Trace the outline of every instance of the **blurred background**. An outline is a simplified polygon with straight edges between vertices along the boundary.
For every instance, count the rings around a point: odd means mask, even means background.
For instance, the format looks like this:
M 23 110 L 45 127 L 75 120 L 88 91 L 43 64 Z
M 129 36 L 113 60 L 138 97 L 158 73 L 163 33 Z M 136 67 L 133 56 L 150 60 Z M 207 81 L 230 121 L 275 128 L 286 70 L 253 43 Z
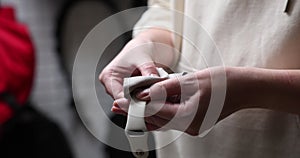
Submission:
M 126 9 L 147 5 L 146 0 L 28 0 L 1 0 L 0 3 L 0 41 L 5 41 L 0 44 L 0 63 L 5 63 L 0 70 L 0 77 L 7 80 L 1 80 L 0 90 L 1 94 L 0 115 L 4 116 L 0 128 L 0 158 L 11 157 L 9 158 L 19 157 L 52 157 L 97 158 L 116 157 L 120 154 L 124 157 L 132 157 L 131 153 L 128 153 L 109 148 L 103 144 L 90 134 L 83 125 L 76 112 L 72 96 L 71 79 L 71 72 L 75 55 L 82 41 L 89 31 L 102 20 L 113 14 Z M 120 50 L 123 46 L 131 37 L 131 32 L 128 32 L 116 40 L 112 48 L 107 49 L 109 55 L 108 56 L 98 71 L 110 61 Z M 10 63 L 21 64 L 21 61 L 25 61 L 21 68 L 28 66 L 28 70 L 24 70 L 26 75 L 19 76 L 19 80 L 12 80 L 7 76 L 11 69 L 16 70 L 14 75 L 17 79 L 19 74 L 16 68 Z M 30 91 L 23 95 L 19 95 L 24 89 L 19 88 L 17 93 L 15 89 L 9 87 L 11 81 L 13 84 L 28 85 Z M 111 114 L 107 114 L 120 126 L 124 126 L 125 118 Z M 133 26 L 134 22 L 130 24 L 120 21 L 120 27 L 127 25 Z M 134 21 L 138 20 L 142 13 L 142 11 L 133 17 Z M 33 76 L 33 82 L 31 90 L 31 80 L 30 76 Z M 20 53 L 20 59 L 16 60 L 15 56 L 19 56 Z M 14 57 L 9 59 L 8 53 Z M 33 68 L 34 75 L 30 73 Z M 17 48 L 11 53 L 12 48 Z M 84 97 L 82 103 L 86 102 Z M 1 89 L 1 86 L 6 88 Z

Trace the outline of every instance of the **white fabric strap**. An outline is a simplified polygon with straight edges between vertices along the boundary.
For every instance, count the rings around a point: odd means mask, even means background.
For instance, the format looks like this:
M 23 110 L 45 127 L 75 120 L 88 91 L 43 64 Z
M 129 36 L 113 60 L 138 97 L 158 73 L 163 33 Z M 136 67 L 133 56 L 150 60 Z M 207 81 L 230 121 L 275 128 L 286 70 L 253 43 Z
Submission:
M 135 114 L 144 114 L 146 103 L 143 101 L 137 101 L 133 99 L 132 98 L 128 111 L 128 115 L 127 122 L 125 130 L 125 133 L 128 139 L 130 144 L 131 150 L 134 156 L 138 158 L 147 158 L 149 154 L 148 149 L 148 133 L 146 132 L 146 128 L 143 117 L 139 117 Z
M 125 133 L 129 141 L 131 148 L 132 151 L 134 155 L 135 156 L 139 158 L 144 158 L 148 157 L 148 150 L 149 152 L 148 145 L 148 135 L 146 126 L 144 120 L 144 115 L 146 104 L 146 102 L 137 100 L 132 93 L 135 89 L 142 87 L 149 87 L 153 84 L 162 81 L 166 79 L 184 75 L 186 73 L 170 74 L 170 75 L 161 68 L 157 68 L 160 77 L 152 76 L 139 76 L 127 78 L 124 79 L 123 88 L 124 86 L 124 93 L 125 97 L 130 99 L 130 103 L 128 111 L 127 121 L 125 129 Z

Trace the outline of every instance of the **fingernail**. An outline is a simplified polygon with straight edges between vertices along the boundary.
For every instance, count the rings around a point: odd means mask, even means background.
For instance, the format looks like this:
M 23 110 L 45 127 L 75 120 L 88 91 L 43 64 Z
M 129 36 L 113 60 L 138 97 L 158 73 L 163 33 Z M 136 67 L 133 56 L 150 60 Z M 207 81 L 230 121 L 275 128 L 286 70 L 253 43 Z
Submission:
M 149 74 L 149 76 L 154 77 L 159 77 L 158 74 Z
M 118 101 L 114 101 L 113 103 L 113 107 L 120 107 L 118 103 L 116 102 Z
M 145 99 L 149 98 L 150 89 L 148 88 L 146 89 L 145 89 L 142 91 L 137 93 L 136 96 L 138 99 Z
M 113 102 L 113 106 L 119 107 L 120 108 L 124 108 L 128 107 L 129 103 L 128 99 L 124 98 L 119 98 L 121 99 L 118 99 Z
M 128 114 L 121 109 L 116 107 L 112 107 L 111 110 L 113 112 L 117 114 L 123 115 L 125 116 Z
M 148 96 L 141 97 L 140 100 L 145 101 L 149 101 L 150 99 L 150 95 L 146 95 Z

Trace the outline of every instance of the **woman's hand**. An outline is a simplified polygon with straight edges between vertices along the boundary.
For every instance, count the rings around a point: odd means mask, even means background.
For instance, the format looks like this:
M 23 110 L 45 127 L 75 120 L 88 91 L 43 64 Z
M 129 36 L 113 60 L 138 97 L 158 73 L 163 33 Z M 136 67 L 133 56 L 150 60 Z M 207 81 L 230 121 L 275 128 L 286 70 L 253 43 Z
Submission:
M 123 79 L 126 77 L 140 75 L 146 76 L 151 74 L 156 75 L 158 74 L 156 68 L 157 64 L 170 65 L 174 62 L 173 56 L 174 56 L 172 40 L 171 39 L 171 34 L 168 30 L 157 29 L 153 28 L 148 30 L 141 33 L 135 38 L 129 42 L 112 62 L 106 66 L 99 76 L 99 79 L 106 89 L 107 93 L 111 95 L 115 100 L 114 104 L 117 104 L 118 101 L 124 104 L 128 104 L 128 100 L 124 98 L 123 89 Z
M 213 73 L 215 77 L 220 78 L 225 75 L 227 70 L 220 67 L 218 68 L 213 68 L 207 69 L 190 74 L 180 77 L 163 81 L 159 83 L 153 85 L 150 89 L 149 97 L 143 97 L 143 99 L 151 102 L 146 107 L 146 112 L 149 117 L 144 118 L 148 124 L 150 124 L 149 128 L 152 130 L 158 127 L 162 127 L 162 129 L 173 129 L 183 131 L 191 135 L 195 136 L 200 134 L 199 131 L 205 116 L 208 108 L 210 104 L 212 92 L 212 80 L 211 74 Z M 231 114 L 242 108 L 238 104 L 228 100 L 234 94 L 228 93 L 230 91 L 227 91 L 227 94 L 224 104 L 210 106 L 222 106 L 223 108 L 219 118 L 219 121 L 225 118 Z M 227 89 L 230 88 L 220 82 L 214 82 L 214 86 L 215 90 L 221 92 L 223 88 Z M 165 102 L 161 102 L 163 98 L 167 98 Z
M 220 77 L 226 73 L 223 68 L 211 68 L 209 69 L 203 70 L 180 77 L 162 81 L 151 86 L 150 89 L 138 93 L 136 97 L 141 100 L 148 102 L 145 113 L 146 118 L 145 119 L 148 130 L 155 130 L 159 128 L 163 130 L 168 129 L 173 129 L 183 131 L 191 135 L 199 135 L 199 130 L 209 105 L 211 96 L 211 73 L 214 73 L 215 77 Z M 234 100 L 230 101 L 228 99 L 233 97 L 232 91 L 227 91 L 227 100 L 225 100 L 224 107 L 219 119 L 220 120 L 226 117 L 241 108 L 237 102 L 235 104 Z M 127 114 L 121 109 L 127 109 L 129 105 L 120 103 L 119 105 L 115 105 L 113 111 L 122 114 Z M 216 82 L 214 88 L 218 91 L 222 91 L 221 89 L 226 87 L 220 83 Z M 216 105 L 218 106 L 224 106 L 223 105 Z
M 136 97 L 149 102 L 146 107 L 146 116 L 145 120 L 149 130 L 155 130 L 161 127 L 161 129 L 173 129 L 183 131 L 191 135 L 198 135 L 204 117 L 209 106 L 211 95 L 211 73 L 213 72 L 216 78 L 221 74 L 223 68 L 209 68 L 184 76 L 159 82 L 151 86 L 149 90 L 145 90 Z M 258 68 L 242 67 L 225 67 L 226 81 L 226 95 L 222 111 L 219 117 L 219 121 L 227 117 L 236 111 L 247 108 L 260 108 L 296 114 L 300 115 L 300 96 L 300 70 L 275 70 Z M 113 111 L 120 114 L 127 114 L 119 108 L 128 109 L 128 104 L 121 103 L 116 105 Z M 214 87 L 218 91 L 225 87 L 221 84 L 215 83 Z

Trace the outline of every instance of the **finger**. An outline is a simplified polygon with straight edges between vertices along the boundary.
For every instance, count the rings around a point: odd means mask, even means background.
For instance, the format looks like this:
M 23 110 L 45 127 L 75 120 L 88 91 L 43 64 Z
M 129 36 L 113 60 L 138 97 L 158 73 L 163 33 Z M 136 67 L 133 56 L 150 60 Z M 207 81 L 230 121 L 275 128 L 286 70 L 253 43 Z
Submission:
M 148 101 L 152 100 L 150 98 L 150 90 L 148 87 L 147 89 L 141 90 L 140 90 L 135 93 L 136 95 L 135 97 L 140 100 L 143 101 Z M 173 103 L 179 103 L 181 98 L 181 95 L 171 95 L 173 96 L 168 96 L 166 100 Z
M 181 95 L 172 95 L 174 96 L 170 96 L 167 98 L 167 102 L 168 101 L 172 103 L 180 103 L 181 97 Z
M 151 100 L 157 100 L 166 99 L 166 97 L 170 97 L 175 95 L 179 95 L 181 94 L 181 90 L 179 78 L 171 78 L 173 79 L 168 79 L 157 83 L 151 86 L 150 89 L 150 96 Z
M 149 117 L 145 117 L 145 121 L 147 124 L 154 125 L 156 127 L 155 130 L 160 130 L 175 129 L 175 127 L 171 124 L 169 120 L 163 119 L 159 117 L 155 116 L 151 116 Z
M 135 93 L 137 95 L 135 97 L 140 100 L 143 101 L 149 101 L 150 100 L 150 96 L 149 95 L 150 89 L 149 88 L 145 88 L 147 89 L 140 90 Z
M 169 79 L 159 82 L 155 84 L 150 87 L 150 96 L 151 100 L 160 100 L 168 98 L 173 98 L 171 97 L 177 96 L 177 101 L 178 99 L 178 97 L 182 99 L 186 99 L 191 96 L 199 90 L 199 83 L 195 74 L 189 74 L 187 75 Z
M 145 110 L 145 116 L 150 116 L 154 115 L 167 120 L 171 120 L 176 114 L 178 111 L 180 107 L 180 104 L 175 104 L 167 102 L 168 103 L 155 102 L 151 101 L 153 102 L 148 103 Z
M 112 72 L 105 72 L 104 71 L 99 75 L 99 79 L 100 81 L 104 86 L 107 93 L 108 94 L 113 98 L 116 99 L 122 98 L 124 97 L 123 88 L 123 79 L 124 78 L 120 77 L 113 76 Z
M 159 76 L 158 72 L 157 71 L 156 66 L 154 62 L 148 62 L 143 64 L 139 66 L 138 67 L 139 71 L 141 72 L 142 76 L 151 76 L 149 75 Z
M 164 125 L 168 123 L 168 120 L 166 120 L 156 116 L 152 116 L 148 117 L 145 117 L 145 122 L 149 124 L 154 125 L 159 128 L 163 127 Z
M 120 108 L 113 106 L 111 109 L 111 111 L 117 114 L 118 114 L 122 115 L 127 116 L 127 113 Z
M 155 115 L 148 117 L 145 118 L 145 121 L 149 124 L 153 124 L 157 127 L 156 128 L 155 130 L 159 130 L 159 131 L 163 130 L 167 130 L 172 129 L 182 131 L 195 136 L 199 134 L 199 129 L 202 122 L 201 120 L 195 120 L 191 117 L 192 118 L 182 120 L 182 118 L 174 118 L 170 120 L 166 119 L 164 119 Z M 158 127 L 160 128 L 157 128 Z
M 113 107 L 116 107 L 121 109 L 126 112 L 128 112 L 129 104 L 130 106 L 130 101 L 128 99 L 124 98 L 122 98 L 115 100 L 113 103 Z
M 146 127 L 148 131 L 152 131 L 157 130 L 161 127 L 159 127 L 153 124 L 147 123 L 146 122 Z

